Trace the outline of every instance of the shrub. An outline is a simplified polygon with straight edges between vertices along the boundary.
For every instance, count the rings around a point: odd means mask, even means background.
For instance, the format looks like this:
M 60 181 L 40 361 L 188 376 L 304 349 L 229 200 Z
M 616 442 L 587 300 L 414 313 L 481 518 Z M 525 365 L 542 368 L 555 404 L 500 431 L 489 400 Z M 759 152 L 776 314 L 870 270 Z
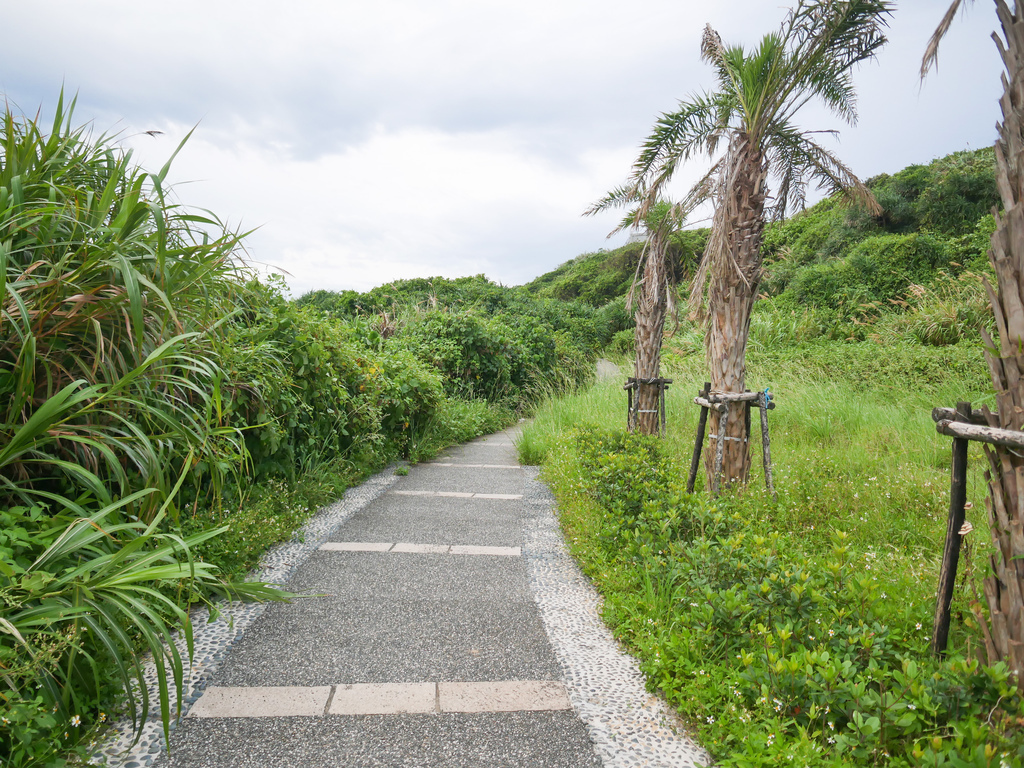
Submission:
M 508 328 L 498 321 L 482 317 L 474 312 L 430 311 L 406 326 L 396 338 L 397 343 L 437 370 L 443 377 L 445 389 L 452 396 L 499 399 L 512 395 L 513 379 L 523 379 L 522 371 L 514 370 L 514 366 L 525 359 L 524 350 L 513 340 Z
M 911 284 L 927 282 L 939 267 L 949 267 L 949 255 L 944 243 L 933 236 L 915 233 L 908 235 L 883 235 L 864 239 L 844 258 L 802 268 L 796 272 L 789 286 L 790 299 L 796 304 L 837 310 L 847 317 L 863 315 L 867 306 L 874 302 L 888 303 L 903 296 Z

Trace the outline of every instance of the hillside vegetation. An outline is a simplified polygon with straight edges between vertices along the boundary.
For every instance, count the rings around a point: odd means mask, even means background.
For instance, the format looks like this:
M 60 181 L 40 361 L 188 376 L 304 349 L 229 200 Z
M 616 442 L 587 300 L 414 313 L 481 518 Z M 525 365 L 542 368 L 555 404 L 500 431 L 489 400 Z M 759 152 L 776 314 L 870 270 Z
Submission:
M 558 500 L 560 519 L 571 550 L 604 597 L 604 619 L 637 657 L 651 689 L 666 695 L 719 766 L 1016 766 L 1024 764 L 1024 696 L 1006 664 L 986 665 L 979 580 L 989 571 L 983 452 L 973 446 L 968 481 L 972 532 L 965 535 L 947 657 L 932 656 L 930 638 L 949 499 L 950 440 L 935 433 L 930 408 L 963 400 L 995 407 L 977 328 L 991 319 L 980 277 L 990 271 L 985 257 L 996 201 L 992 151 L 957 154 L 869 181 L 884 210 L 877 218 L 829 199 L 767 230 L 767 276 L 752 320 L 747 382 L 751 388 L 768 390 L 778 406 L 769 417 L 776 498 L 765 490 L 754 411 L 754 470 L 748 490 L 711 498 L 700 470 L 694 495 L 686 491 L 698 413 L 692 399 L 706 379 L 703 330 L 686 321 L 665 339 L 664 375 L 675 381 L 668 393 L 668 436 L 659 440 L 625 433 L 621 379 L 544 404 L 519 443 L 522 460 L 539 463 Z M 622 302 L 619 295 L 589 293 L 574 283 L 605 270 L 604 285 L 626 278 L 633 246 L 610 253 L 587 254 L 529 285 L 539 295 L 568 287 L 598 304 Z
M 763 301 L 756 307 L 752 330 L 753 343 L 795 343 L 817 338 L 862 340 L 882 336 L 935 345 L 953 344 L 970 334 L 988 315 L 986 299 L 976 276 L 989 270 L 985 254 L 994 224 L 991 208 L 998 204 L 992 148 L 955 153 L 927 164 L 910 166 L 891 175 L 883 174 L 866 182 L 883 208 L 878 217 L 834 199 L 827 199 L 785 221 L 767 225 L 764 241 L 766 275 L 761 287 Z M 614 250 L 583 254 L 524 286 L 533 296 L 578 300 L 611 313 L 621 307 L 635 273 L 643 243 L 635 243 Z M 671 250 L 674 282 L 682 293 L 707 240 L 707 228 L 675 233 Z M 629 344 L 629 334 L 619 336 L 623 348 Z

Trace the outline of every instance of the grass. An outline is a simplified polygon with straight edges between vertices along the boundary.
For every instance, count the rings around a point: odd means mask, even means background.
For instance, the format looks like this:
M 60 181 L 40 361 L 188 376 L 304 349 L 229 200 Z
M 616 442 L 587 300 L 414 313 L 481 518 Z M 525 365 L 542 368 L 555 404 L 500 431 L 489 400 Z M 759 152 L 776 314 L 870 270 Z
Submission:
M 525 430 L 518 447 L 523 462 L 539 463 L 559 502 L 560 518 L 571 551 L 605 597 L 605 620 L 638 657 L 652 688 L 660 688 L 723 765 L 774 765 L 795 753 L 811 765 L 943 765 L 948 755 L 966 755 L 964 765 L 999 765 L 992 743 L 1008 750 L 1020 740 L 965 711 L 950 719 L 914 720 L 920 688 L 896 683 L 901 658 L 929 666 L 929 685 L 957 686 L 970 675 L 953 662 L 941 667 L 929 657 L 928 644 L 948 506 L 950 440 L 936 433 L 929 411 L 964 399 L 991 405 L 980 349 L 966 345 L 939 348 L 822 342 L 752 355 L 748 376 L 750 388 L 769 386 L 778 406 L 769 416 L 777 501 L 765 491 L 758 451 L 747 492 L 710 501 L 703 494 L 703 467 L 693 498 L 684 493 L 699 409 L 691 402 L 704 380 L 701 355 L 686 347 L 668 355 L 668 435 L 657 443 L 657 462 L 622 437 L 626 397 L 619 380 L 599 382 L 586 391 L 545 403 Z M 887 637 L 887 650 L 861 652 L 878 666 L 866 689 L 890 686 L 875 708 L 882 714 L 875 733 L 871 704 L 830 691 L 811 670 L 786 684 L 773 664 L 801 664 L 824 648 L 807 641 L 787 656 L 778 649 L 799 626 L 829 628 L 833 659 L 860 643 Z M 950 640 L 952 658 L 970 658 L 980 647 L 979 630 L 971 615 L 968 582 L 980 568 L 988 546 L 984 508 L 983 455 L 976 445 L 970 455 L 968 518 L 976 527 L 966 542 Z M 801 583 L 793 574 L 810 579 L 816 599 L 802 607 L 790 605 Z M 771 605 L 761 617 L 757 590 L 741 599 L 734 591 L 755 588 L 762 573 Z M 837 713 L 820 722 L 807 721 L 808 701 Z M 760 625 L 777 650 L 749 644 Z M 1020 701 L 1008 692 L 1000 706 L 1012 710 Z M 972 694 L 956 694 L 951 702 L 973 702 Z M 976 689 L 992 692 L 1001 684 L 990 681 Z M 786 622 L 779 618 L 779 606 L 789 606 Z M 721 649 L 735 641 L 736 646 L 723 658 Z M 752 746 L 739 748 L 749 731 Z M 707 638 L 695 635 L 705 621 Z
M 798 531 L 809 542 L 827 546 L 827 531 L 839 527 L 847 528 L 858 544 L 932 551 L 940 546 L 944 533 L 949 478 L 950 440 L 936 433 L 930 414 L 932 407 L 970 398 L 975 404 L 994 402 L 979 379 L 960 374 L 938 381 L 902 382 L 895 378 L 871 381 L 855 365 L 871 355 L 849 355 L 844 361 L 851 370 L 849 378 L 838 378 L 834 358 L 843 358 L 842 346 L 875 346 L 828 343 L 793 349 L 784 355 L 753 357 L 747 379 L 752 388 L 769 387 L 777 406 L 769 415 L 774 481 L 779 501 L 767 498 L 757 441 L 759 430 L 755 412 L 753 431 L 755 450 L 748 496 L 739 503 L 779 530 Z M 602 428 L 625 425 L 626 396 L 619 379 L 600 382 L 586 390 L 544 403 L 524 432 L 519 444 L 520 459 L 526 463 L 541 464 L 570 428 L 589 425 Z M 681 476 L 688 472 L 699 409 L 692 401 L 706 377 L 698 355 L 669 355 L 666 375 L 675 380 L 668 392 L 666 449 Z M 985 373 L 979 352 L 965 344 L 941 349 L 933 365 L 950 370 Z M 980 511 L 984 497 L 982 452 L 975 446 L 971 452 L 970 499 Z M 704 468 L 698 474 L 697 491 L 703 491 Z M 909 357 L 922 348 L 906 347 L 901 352 Z

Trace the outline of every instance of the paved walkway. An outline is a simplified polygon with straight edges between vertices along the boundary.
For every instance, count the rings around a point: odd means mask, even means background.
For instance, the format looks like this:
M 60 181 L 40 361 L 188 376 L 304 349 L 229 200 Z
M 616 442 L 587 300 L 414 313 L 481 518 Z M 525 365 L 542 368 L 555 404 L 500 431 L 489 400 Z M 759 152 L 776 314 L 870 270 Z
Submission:
M 572 567 L 535 544 L 558 533 L 539 516 L 550 515 L 551 498 L 532 468 L 518 466 L 511 430 L 452 449 L 433 462 L 414 466 L 372 501 L 350 515 L 293 572 L 288 588 L 316 596 L 268 606 L 237 639 L 171 737 L 171 756 L 156 763 L 170 768 L 448 766 L 585 768 L 615 765 L 692 765 L 702 755 L 692 743 L 673 734 L 665 711 L 637 686 L 638 676 L 631 666 L 584 637 L 584 651 L 575 645 L 580 623 L 596 621 L 594 609 L 577 596 L 539 598 L 535 593 L 537 576 Z M 629 678 L 631 700 L 624 714 L 609 709 L 605 699 L 615 699 L 620 680 L 603 692 L 600 677 Z M 583 653 L 601 656 L 589 672 L 565 661 Z M 571 625 L 552 646 L 551 634 L 560 621 Z

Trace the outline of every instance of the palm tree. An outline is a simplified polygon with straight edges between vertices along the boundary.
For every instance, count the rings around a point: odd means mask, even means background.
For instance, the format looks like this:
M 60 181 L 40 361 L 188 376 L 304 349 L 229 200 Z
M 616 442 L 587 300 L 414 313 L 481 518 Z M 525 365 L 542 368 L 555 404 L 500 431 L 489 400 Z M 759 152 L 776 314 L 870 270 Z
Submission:
M 888 0 L 800 0 L 777 32 L 766 35 L 753 51 L 723 44 L 718 34 L 707 26 L 702 41 L 702 58 L 716 69 L 717 88 L 681 103 L 677 111 L 660 116 L 634 165 L 628 184 L 612 195 L 638 201 L 637 220 L 643 220 L 681 164 L 700 154 L 717 158 L 702 184 L 715 180 L 712 233 L 691 291 L 691 308 L 707 310 L 706 354 L 713 391 L 724 393 L 745 391 L 745 356 L 751 316 L 762 274 L 761 239 L 766 219 L 780 219 L 789 211 L 803 206 L 806 183 L 813 180 L 828 193 L 843 192 L 877 212 L 877 203 L 856 176 L 834 155 L 793 122 L 797 114 L 808 102 L 819 101 L 849 124 L 856 123 L 856 101 L 851 76 L 853 66 L 872 57 L 886 41 L 883 31 L 893 6 Z M 727 417 L 724 469 L 726 482 L 745 482 L 750 471 L 742 404 L 734 404 Z M 712 432 L 720 428 L 720 414 L 712 413 Z M 769 199 L 768 178 L 776 180 L 775 195 Z
M 591 215 L 609 208 L 631 205 L 632 209 L 612 234 L 627 228 L 639 229 L 642 224 L 647 230 L 647 236 L 627 298 L 627 311 L 635 306 L 634 359 L 635 398 L 628 420 L 628 429 L 649 435 L 660 434 L 661 397 L 660 364 L 665 322 L 675 312 L 670 263 L 670 235 L 682 228 L 693 209 L 707 198 L 706 185 L 697 185 L 684 201 L 676 203 L 662 202 L 646 210 L 644 220 L 639 219 L 639 200 L 628 190 L 621 188 L 614 191 L 587 210 L 584 215 Z
M 990 426 L 1017 431 L 1024 429 L 1024 298 L 1024 102 L 1024 7 L 1014 1 L 1012 11 L 1004 0 L 994 0 L 1003 38 L 993 35 L 1005 65 L 1004 93 L 1000 101 L 1002 116 L 995 145 L 997 165 L 997 184 L 1005 212 L 997 216 L 988 256 L 996 274 L 997 291 L 985 281 L 996 322 L 998 343 L 981 329 L 985 353 L 997 398 L 998 412 L 986 414 Z M 985 446 L 990 467 L 986 475 L 989 484 L 988 515 L 996 554 L 991 558 L 994 574 L 983 581 L 989 611 L 988 627 L 982 621 L 989 663 L 1004 660 L 1020 679 L 1024 679 L 1024 544 L 1019 533 L 1024 507 L 1024 457 L 1004 446 Z M 926 50 L 921 69 L 922 78 L 936 61 L 939 43 L 949 29 L 962 2 L 955 0 L 941 21 Z

